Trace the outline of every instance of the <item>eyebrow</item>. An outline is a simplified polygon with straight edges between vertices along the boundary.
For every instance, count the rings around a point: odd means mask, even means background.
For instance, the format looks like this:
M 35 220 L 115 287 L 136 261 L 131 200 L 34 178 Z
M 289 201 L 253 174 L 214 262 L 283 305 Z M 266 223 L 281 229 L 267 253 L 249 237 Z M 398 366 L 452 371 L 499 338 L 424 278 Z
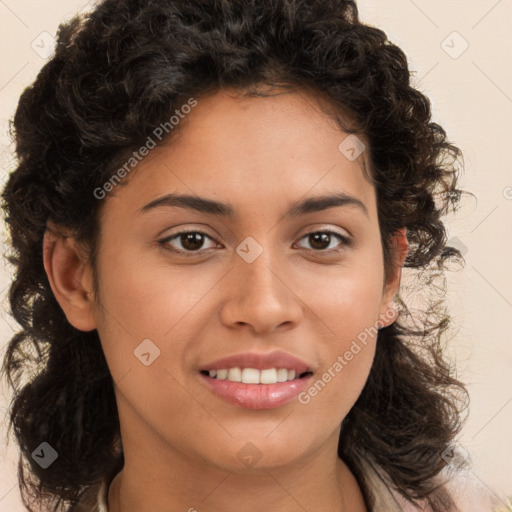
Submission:
M 208 214 L 226 217 L 233 219 L 237 217 L 237 209 L 231 204 L 193 195 L 173 194 L 168 194 L 154 200 L 142 207 L 138 212 L 142 214 L 159 207 L 176 207 L 193 210 Z M 309 198 L 301 201 L 294 202 L 286 213 L 286 217 L 296 217 L 307 214 L 321 211 L 335 207 L 349 206 L 358 208 L 368 217 L 368 210 L 362 201 L 343 192 L 338 193 L 318 196 Z

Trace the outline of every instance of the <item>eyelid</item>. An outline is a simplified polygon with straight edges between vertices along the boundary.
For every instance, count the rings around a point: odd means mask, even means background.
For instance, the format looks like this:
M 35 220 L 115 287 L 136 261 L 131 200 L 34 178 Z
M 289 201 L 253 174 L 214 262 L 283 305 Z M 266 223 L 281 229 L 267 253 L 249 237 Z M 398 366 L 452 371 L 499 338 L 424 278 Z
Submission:
M 200 249 L 196 251 L 186 251 L 178 249 L 169 249 L 165 247 L 169 241 L 176 239 L 181 235 L 192 233 L 197 233 L 202 235 L 210 239 L 215 243 L 219 244 L 219 242 L 211 235 L 201 229 L 187 228 L 170 234 L 160 239 L 156 242 L 168 250 L 173 253 L 182 255 L 187 256 L 191 256 L 204 254 L 205 251 L 208 251 L 212 248 L 206 249 Z
M 352 237 L 346 234 L 338 232 L 339 231 L 329 228 L 316 228 L 308 231 L 298 238 L 299 241 L 310 235 L 320 233 L 325 233 L 331 236 L 334 236 L 341 240 L 341 248 L 338 249 L 336 248 L 321 250 L 309 249 L 305 249 L 319 255 L 328 254 L 339 253 L 352 245 Z
M 339 249 L 334 248 L 325 250 L 305 249 L 310 252 L 320 255 L 327 255 L 335 253 L 339 253 L 352 245 L 353 241 L 351 236 L 345 233 L 341 233 L 334 229 L 325 227 L 316 228 L 310 229 L 298 238 L 299 242 L 306 237 L 313 234 L 324 233 L 337 237 L 341 240 L 341 248 Z M 208 238 L 219 245 L 219 242 L 211 235 L 202 229 L 194 228 L 185 228 L 156 241 L 169 251 L 186 257 L 203 255 L 207 251 L 209 251 L 213 248 L 201 249 L 194 251 L 188 251 L 177 249 L 169 249 L 165 247 L 169 241 L 176 239 L 181 235 L 192 233 L 200 234 Z

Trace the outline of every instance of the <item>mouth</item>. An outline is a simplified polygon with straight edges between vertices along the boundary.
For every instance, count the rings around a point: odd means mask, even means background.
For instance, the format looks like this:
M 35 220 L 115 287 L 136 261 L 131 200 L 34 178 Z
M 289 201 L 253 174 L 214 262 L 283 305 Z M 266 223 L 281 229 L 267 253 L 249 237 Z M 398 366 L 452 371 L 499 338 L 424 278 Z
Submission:
M 295 400 L 311 383 L 314 369 L 301 359 L 281 350 L 275 350 L 270 352 L 257 352 L 241 353 L 221 358 L 199 367 L 199 379 L 215 397 L 221 399 L 230 404 L 249 409 L 275 409 L 283 406 Z
M 232 405 L 247 409 L 276 409 L 284 406 L 296 400 L 312 383 L 313 375 L 311 371 L 304 372 L 296 377 L 293 371 L 286 370 L 286 380 L 277 381 L 277 374 L 279 370 L 273 368 L 260 370 L 251 368 L 231 368 L 216 370 L 203 370 L 199 372 L 200 380 L 214 396 Z M 280 372 L 280 377 L 284 380 L 284 372 Z
M 269 368 L 263 369 L 234 367 L 232 368 L 225 368 L 206 370 L 200 370 L 201 374 L 216 380 L 224 380 L 237 383 L 263 385 L 268 385 L 303 379 L 313 374 L 313 372 L 308 370 L 303 372 L 297 376 L 297 372 L 295 369 L 279 368 Z

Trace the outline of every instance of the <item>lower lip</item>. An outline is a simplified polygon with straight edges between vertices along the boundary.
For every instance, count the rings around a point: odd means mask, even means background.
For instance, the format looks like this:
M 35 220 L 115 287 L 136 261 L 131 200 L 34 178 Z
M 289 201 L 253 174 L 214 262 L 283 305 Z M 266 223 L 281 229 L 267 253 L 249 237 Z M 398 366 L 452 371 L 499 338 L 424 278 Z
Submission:
M 283 406 L 293 401 L 302 392 L 308 387 L 313 376 L 312 374 L 306 376 L 302 378 L 275 384 L 247 384 L 212 378 L 203 374 L 200 374 L 203 380 L 214 393 L 229 403 L 248 409 L 275 409 Z

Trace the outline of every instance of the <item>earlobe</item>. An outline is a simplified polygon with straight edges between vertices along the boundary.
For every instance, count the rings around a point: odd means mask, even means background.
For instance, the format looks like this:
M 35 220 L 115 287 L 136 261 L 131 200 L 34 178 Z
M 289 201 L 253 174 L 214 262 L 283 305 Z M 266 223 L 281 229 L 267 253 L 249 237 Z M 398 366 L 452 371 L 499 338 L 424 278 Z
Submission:
M 402 269 L 409 250 L 409 244 L 407 238 L 407 232 L 405 226 L 396 232 L 393 237 L 393 245 L 394 249 L 392 267 L 387 283 L 385 285 L 381 305 L 379 323 L 382 327 L 390 325 L 395 321 L 398 316 L 398 311 L 396 306 L 394 300 L 400 288 Z
M 90 331 L 96 328 L 96 322 L 93 312 L 92 280 L 89 265 L 81 256 L 75 240 L 72 236 L 59 232 L 59 229 L 53 226 L 48 226 L 45 232 L 43 240 L 43 256 L 44 266 L 53 292 L 68 320 L 76 328 L 83 331 Z

